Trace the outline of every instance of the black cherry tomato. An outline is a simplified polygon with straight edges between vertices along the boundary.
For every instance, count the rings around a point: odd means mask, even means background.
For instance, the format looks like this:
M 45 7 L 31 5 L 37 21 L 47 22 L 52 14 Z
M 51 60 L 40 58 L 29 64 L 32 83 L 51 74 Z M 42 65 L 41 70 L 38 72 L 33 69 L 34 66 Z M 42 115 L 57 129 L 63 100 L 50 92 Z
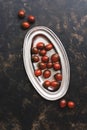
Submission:
M 53 45 L 50 43 L 46 45 L 45 48 L 48 52 L 50 50 L 53 49 Z
M 61 108 L 65 108 L 67 104 L 66 100 L 65 99 L 61 99 L 63 100 L 60 100 L 59 105 Z
M 42 62 L 48 63 L 47 62 L 49 61 L 49 57 L 47 56 L 42 56 L 41 58 Z
M 52 68 L 53 65 L 52 62 L 48 62 L 47 65 L 48 70 L 49 69 Z
M 70 108 L 74 108 L 75 107 L 75 103 L 72 101 L 68 101 L 68 107 Z
M 29 23 L 25 21 L 24 23 L 23 21 L 21 25 L 23 29 L 27 29 L 31 26 L 30 25 Z
M 32 56 L 32 61 L 34 62 L 38 62 L 39 61 L 39 57 L 37 56 Z
M 61 81 L 62 79 L 62 74 L 60 73 L 58 73 L 54 75 L 54 77 L 57 81 Z
M 43 77 L 45 78 L 49 78 L 51 75 L 51 71 L 49 70 L 45 70 L 43 73 Z
M 36 47 L 33 47 L 32 50 L 32 54 L 38 54 L 39 51 L 38 50 Z
M 54 70 L 56 71 L 61 69 L 61 67 L 59 63 L 54 63 L 53 66 Z
M 24 18 L 25 16 L 25 10 L 21 9 L 23 10 L 19 10 L 18 13 L 19 18 Z
M 38 49 L 44 49 L 45 46 L 43 42 L 38 42 L 36 46 Z
M 39 69 L 37 69 L 37 71 L 36 69 L 34 73 L 36 77 L 40 76 L 42 73 L 43 72 Z
M 41 70 L 46 69 L 46 63 L 42 62 L 40 62 L 39 65 L 38 65 Z
M 44 49 L 39 51 L 39 55 L 42 56 L 46 55 L 46 50 Z
M 29 15 L 28 17 L 28 21 L 31 23 L 34 23 L 35 21 L 35 17 L 33 15 Z
M 51 81 L 48 80 L 44 81 L 43 85 L 46 89 L 47 88 L 50 86 L 50 82 Z
M 51 61 L 54 62 L 58 62 L 59 60 L 59 55 L 57 54 L 53 54 L 51 57 Z
M 51 86 L 55 88 L 59 87 L 59 83 L 56 81 L 52 81 L 51 84 Z

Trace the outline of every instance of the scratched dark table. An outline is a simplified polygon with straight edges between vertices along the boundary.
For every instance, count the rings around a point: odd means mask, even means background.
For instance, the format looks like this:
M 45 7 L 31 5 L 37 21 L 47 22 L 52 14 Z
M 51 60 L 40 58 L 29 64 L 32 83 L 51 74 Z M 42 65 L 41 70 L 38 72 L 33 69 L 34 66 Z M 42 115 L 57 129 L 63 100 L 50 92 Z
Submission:
M 34 0 L 36 1 L 30 0 L 0 0 L 0 130 L 87 130 L 87 0 Z M 73 109 L 66 108 L 62 109 L 59 106 L 59 100 L 53 102 L 43 99 L 36 91 L 30 82 L 27 76 L 24 68 L 23 59 L 23 41 L 26 33 L 30 29 L 38 25 L 41 26 L 46 26 L 53 30 L 62 42 L 66 50 L 69 59 L 71 71 L 71 75 L 69 88 L 67 94 L 63 98 L 67 100 L 72 100 L 76 103 L 76 107 Z M 36 22 L 27 30 L 22 30 L 20 26 L 22 21 L 26 20 L 29 14 L 33 14 L 36 18 Z M 19 19 L 17 14 L 20 9 L 26 9 L 26 15 L 25 19 Z

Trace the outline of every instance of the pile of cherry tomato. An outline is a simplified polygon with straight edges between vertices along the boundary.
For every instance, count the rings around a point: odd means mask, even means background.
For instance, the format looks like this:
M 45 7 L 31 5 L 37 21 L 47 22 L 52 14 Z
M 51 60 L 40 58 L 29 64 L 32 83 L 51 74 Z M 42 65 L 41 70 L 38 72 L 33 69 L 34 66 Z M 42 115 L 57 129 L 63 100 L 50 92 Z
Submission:
M 59 105 L 62 109 L 63 108 L 67 107 L 71 109 L 75 107 L 75 102 L 71 100 L 67 102 L 65 99 L 61 99 L 59 103 Z
M 24 29 L 28 29 L 29 28 L 31 24 L 35 22 L 35 17 L 33 15 L 29 15 L 28 17 L 27 15 L 27 21 L 23 21 L 21 25 L 22 28 Z M 26 16 L 26 14 L 25 10 L 21 9 L 23 10 L 19 10 L 18 13 L 18 17 L 22 19 Z
M 32 47 L 32 62 L 34 63 L 38 63 L 38 67 L 34 72 L 34 73 L 36 77 L 41 76 L 45 79 L 46 79 L 43 83 L 43 87 L 48 90 L 51 91 L 56 91 L 60 86 L 62 79 L 62 73 L 57 72 L 59 69 L 61 72 L 61 66 L 59 54 L 55 52 L 55 53 L 50 56 L 47 55 L 47 52 L 53 49 L 54 49 L 53 45 L 52 43 L 48 43 L 46 46 L 43 42 L 38 42 L 40 43 L 37 43 L 35 47 Z M 51 69 L 52 69 L 57 73 L 53 75 L 52 75 Z M 53 76 L 53 80 L 51 81 L 50 82 L 50 77 Z

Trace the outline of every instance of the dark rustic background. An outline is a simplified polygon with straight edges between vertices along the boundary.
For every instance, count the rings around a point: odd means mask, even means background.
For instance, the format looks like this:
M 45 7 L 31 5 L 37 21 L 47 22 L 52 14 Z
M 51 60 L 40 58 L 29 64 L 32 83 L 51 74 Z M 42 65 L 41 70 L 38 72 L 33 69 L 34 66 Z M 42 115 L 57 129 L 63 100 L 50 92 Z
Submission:
M 87 130 L 87 0 L 0 0 L 0 130 Z M 55 101 L 53 102 L 44 100 L 35 90 L 29 81 L 24 68 L 22 55 L 23 53 L 23 42 L 25 34 L 29 30 L 22 30 L 20 25 L 23 20 L 20 20 L 17 16 L 18 10 L 22 9 L 22 8 L 26 10 L 27 15 L 31 14 L 36 17 L 36 22 L 31 27 L 31 28 L 39 25 L 43 25 L 48 27 L 53 30 L 62 42 L 67 52 L 69 58 L 71 70 L 71 76 L 69 89 L 67 93 L 64 98 L 67 100 L 72 100 L 76 103 L 76 107 L 71 110 L 67 108 L 61 110 L 59 106 L 59 101 Z

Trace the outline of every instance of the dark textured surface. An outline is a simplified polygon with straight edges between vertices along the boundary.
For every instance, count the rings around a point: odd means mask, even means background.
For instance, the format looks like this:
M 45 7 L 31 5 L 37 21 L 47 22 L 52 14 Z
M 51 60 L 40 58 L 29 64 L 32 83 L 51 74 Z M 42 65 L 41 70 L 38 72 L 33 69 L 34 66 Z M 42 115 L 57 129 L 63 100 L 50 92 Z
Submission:
M 0 130 L 87 130 L 87 0 L 34 0 L 36 1 L 30 0 L 23 0 L 19 1 L 15 0 L 0 0 Z M 59 107 L 59 101 L 55 101 L 53 102 L 47 101 L 40 97 L 33 87 L 30 83 L 24 69 L 22 56 L 23 40 L 27 30 L 25 31 L 20 28 L 20 24 L 23 20 L 18 19 L 17 15 L 18 9 L 24 8 L 28 14 L 32 14 L 36 16 L 36 22 L 31 27 L 31 28 L 38 25 L 43 25 L 48 27 L 54 31 L 63 43 L 68 55 L 70 63 L 71 69 L 71 73 L 70 86 L 68 91 L 64 98 L 68 100 L 72 100 L 76 102 L 76 107 L 72 110 L 67 109 L 69 108 L 61 109 Z

